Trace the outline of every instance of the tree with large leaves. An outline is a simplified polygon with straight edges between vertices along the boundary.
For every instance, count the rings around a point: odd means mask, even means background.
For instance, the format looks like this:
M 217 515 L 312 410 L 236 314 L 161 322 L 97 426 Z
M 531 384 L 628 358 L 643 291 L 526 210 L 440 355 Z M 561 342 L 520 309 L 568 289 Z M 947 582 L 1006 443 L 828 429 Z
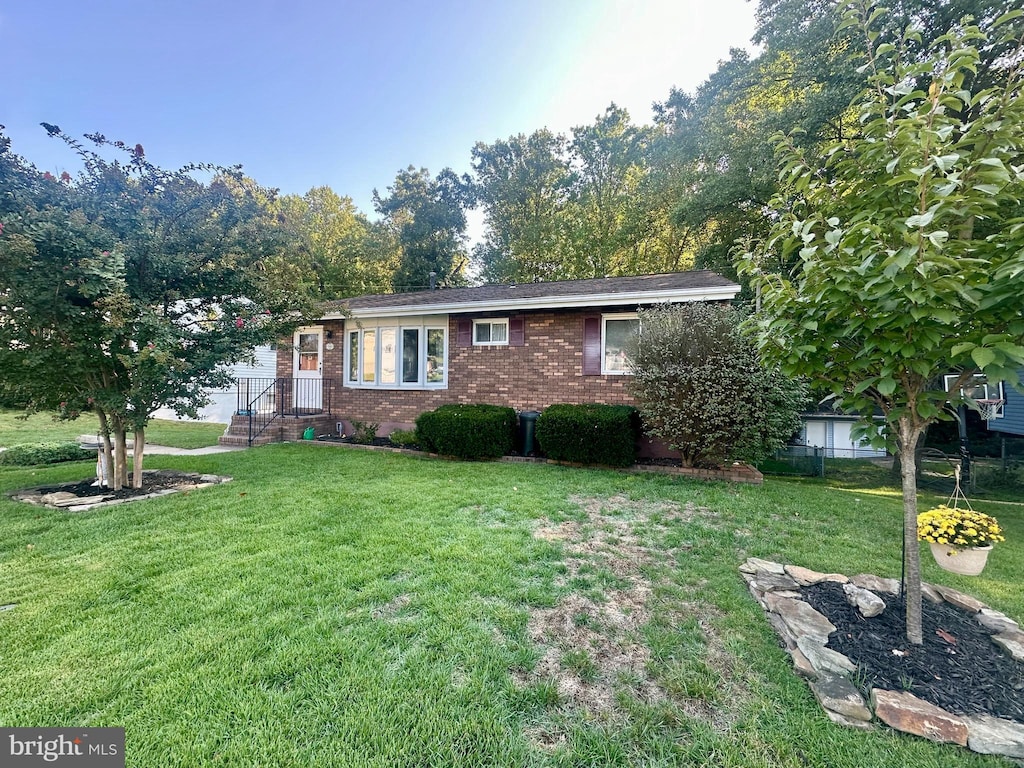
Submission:
M 267 203 L 273 196 L 241 175 L 240 170 L 196 164 L 171 172 L 148 161 L 141 145 L 131 147 L 96 134 L 88 138 L 98 147 L 90 150 L 52 125 L 43 124 L 50 134 L 72 146 L 84 164 L 79 176 L 42 174 L 10 150 L 10 141 L 0 135 L 0 378 L 4 387 L 33 408 L 58 410 L 68 418 L 89 410 L 99 417 L 108 460 L 108 483 L 115 489 L 127 484 L 127 432 L 134 432 L 133 486 L 141 488 L 146 426 L 154 410 L 164 406 L 193 417 L 206 400 L 205 390 L 225 386 L 231 379 L 223 366 L 247 359 L 255 345 L 275 340 L 296 323 L 302 302 L 263 271 L 266 259 L 283 251 L 282 232 Z
M 884 427 L 902 459 L 904 575 L 907 637 L 911 643 L 921 644 L 921 591 L 914 449 L 927 426 L 946 415 L 945 405 L 976 372 L 1015 383 L 1024 360 L 1024 319 L 1018 284 L 1024 273 L 1024 222 L 1017 215 L 1024 191 L 1024 100 L 1021 96 L 1024 43 L 1020 11 L 955 24 L 946 33 L 925 41 L 912 25 L 894 39 L 881 33 L 886 12 L 868 0 L 847 1 L 839 28 L 862 41 L 868 86 L 857 102 L 858 132 L 812 154 L 788 136 L 779 142 L 781 192 L 772 205 L 777 217 L 767 238 L 746 250 L 741 269 L 759 289 L 763 306 L 758 318 L 762 352 L 788 372 L 832 391 L 843 408 L 851 412 L 884 414 Z M 942 385 L 942 373 L 960 371 L 959 381 L 948 393 Z M 794 264 L 788 274 L 772 274 L 779 264 Z M 868 432 L 877 428 L 872 420 L 863 425 Z

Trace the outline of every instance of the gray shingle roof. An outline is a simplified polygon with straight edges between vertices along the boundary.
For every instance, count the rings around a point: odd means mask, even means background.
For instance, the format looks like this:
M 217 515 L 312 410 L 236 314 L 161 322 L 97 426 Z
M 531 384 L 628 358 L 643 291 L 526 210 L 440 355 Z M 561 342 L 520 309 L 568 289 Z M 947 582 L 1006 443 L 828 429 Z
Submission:
M 739 291 L 739 286 L 716 273 L 706 270 L 635 276 L 457 288 L 446 288 L 408 293 L 368 295 L 326 303 L 324 315 L 330 316 L 343 312 L 345 307 L 355 315 L 378 314 L 392 310 L 399 313 L 435 311 L 458 312 L 486 311 L 494 309 L 561 307 L 578 307 L 615 304 L 628 305 L 654 304 L 659 302 L 730 298 Z

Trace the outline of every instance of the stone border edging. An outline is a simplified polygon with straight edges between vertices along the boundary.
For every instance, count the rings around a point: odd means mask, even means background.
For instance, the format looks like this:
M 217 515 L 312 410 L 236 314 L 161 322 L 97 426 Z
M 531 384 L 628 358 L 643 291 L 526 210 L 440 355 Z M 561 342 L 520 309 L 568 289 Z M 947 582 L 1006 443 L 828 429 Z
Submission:
M 181 473 L 182 477 L 195 479 L 199 482 L 174 488 L 168 488 L 141 495 L 124 498 L 105 498 L 105 489 L 97 488 L 96 497 L 80 497 L 58 490 L 45 495 L 37 493 L 43 488 L 55 488 L 72 487 L 79 484 L 74 482 L 24 489 L 7 494 L 14 500 L 54 509 L 72 512 L 82 512 L 103 507 L 139 501 L 169 495 L 176 493 L 210 487 L 232 481 L 232 477 L 209 474 Z M 143 470 L 143 476 L 148 472 L 159 472 L 167 470 Z
M 860 603 L 871 604 L 880 599 L 878 593 L 897 595 L 901 589 L 899 581 L 862 573 L 849 579 L 844 574 L 816 572 L 799 566 L 782 564 L 751 557 L 739 567 L 752 595 L 762 607 L 792 660 L 795 671 L 809 681 L 810 688 L 830 719 L 838 724 L 859 729 L 874 729 L 874 718 L 896 730 L 941 742 L 955 743 L 979 753 L 1024 759 L 1024 724 L 987 715 L 958 716 L 908 693 L 873 688 L 867 703 L 848 677 L 857 668 L 848 657 L 826 647 L 829 636 L 837 627 L 800 597 L 798 588 L 828 581 L 844 585 L 848 600 L 866 615 Z M 922 584 L 924 597 L 934 603 L 946 602 L 973 615 L 981 626 L 992 635 L 993 641 L 1018 662 L 1024 662 L 1024 633 L 1015 621 L 969 596 L 945 586 Z

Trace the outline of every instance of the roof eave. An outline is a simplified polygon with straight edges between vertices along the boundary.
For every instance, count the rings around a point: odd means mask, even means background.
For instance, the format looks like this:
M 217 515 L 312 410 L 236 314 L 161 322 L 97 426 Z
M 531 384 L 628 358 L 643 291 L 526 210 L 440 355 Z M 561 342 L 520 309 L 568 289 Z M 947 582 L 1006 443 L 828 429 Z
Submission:
M 339 311 L 325 313 L 321 319 L 343 319 L 347 317 L 397 317 L 432 314 L 485 313 L 545 309 L 560 309 L 657 304 L 665 302 L 678 303 L 698 301 L 720 301 L 733 299 L 740 289 L 739 285 L 729 284 L 724 286 L 707 287 L 688 289 L 670 289 L 632 293 L 616 293 L 536 297 L 483 301 L 443 302 L 419 305 L 395 305 L 351 310 L 347 313 Z

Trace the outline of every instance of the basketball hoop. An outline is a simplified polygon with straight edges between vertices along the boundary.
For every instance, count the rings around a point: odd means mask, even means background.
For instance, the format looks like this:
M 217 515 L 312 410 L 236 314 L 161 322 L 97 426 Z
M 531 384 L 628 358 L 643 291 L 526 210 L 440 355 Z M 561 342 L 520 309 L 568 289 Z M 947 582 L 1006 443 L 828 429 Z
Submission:
M 1000 399 L 984 399 L 976 401 L 979 407 L 981 418 L 989 423 L 994 419 L 1002 416 L 1003 410 L 1004 400 Z

